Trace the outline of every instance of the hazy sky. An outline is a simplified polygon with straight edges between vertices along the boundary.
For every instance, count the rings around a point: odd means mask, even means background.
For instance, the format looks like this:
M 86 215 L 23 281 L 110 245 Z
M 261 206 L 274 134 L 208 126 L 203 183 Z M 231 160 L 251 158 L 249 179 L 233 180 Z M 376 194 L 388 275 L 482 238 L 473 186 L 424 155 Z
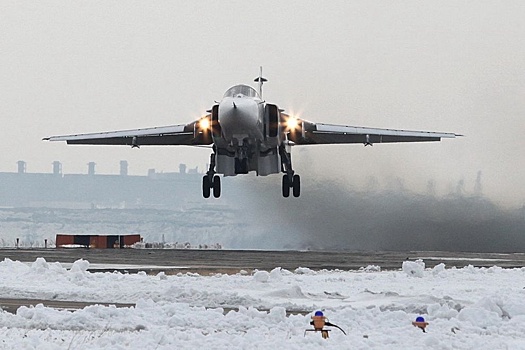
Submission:
M 51 172 L 53 160 L 62 161 L 64 173 L 86 173 L 89 160 L 97 163 L 97 173 L 117 173 L 120 159 L 129 160 L 131 174 L 144 175 L 150 167 L 162 171 L 177 171 L 179 162 L 202 169 L 208 161 L 210 150 L 184 147 L 144 147 L 139 150 L 126 147 L 96 146 L 70 146 L 40 141 L 45 136 L 187 123 L 204 114 L 226 89 L 237 83 L 251 84 L 261 64 L 269 81 L 265 86 L 265 99 L 314 122 L 462 133 L 467 137 L 426 144 L 317 146 L 293 149 L 294 167 L 304 177 L 336 179 L 347 184 L 365 184 L 372 175 L 384 186 L 400 178 L 407 187 L 423 192 L 429 180 L 434 180 L 439 191 L 447 192 L 463 179 L 467 192 L 472 190 L 478 171 L 482 171 L 483 193 L 503 203 L 521 206 L 525 201 L 525 119 L 525 2 L 521 1 L 168 1 L 0 1 L 0 118 L 2 129 L 0 171 L 16 171 L 16 161 L 26 160 L 28 172 Z M 274 175 L 276 186 L 280 186 L 280 178 Z

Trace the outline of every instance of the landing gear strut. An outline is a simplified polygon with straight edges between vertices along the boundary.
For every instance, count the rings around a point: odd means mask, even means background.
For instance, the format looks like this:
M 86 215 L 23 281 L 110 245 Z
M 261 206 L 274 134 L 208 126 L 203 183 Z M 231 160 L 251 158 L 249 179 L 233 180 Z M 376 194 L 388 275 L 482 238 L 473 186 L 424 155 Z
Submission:
M 215 175 L 215 151 L 210 158 L 210 166 L 208 172 L 203 177 L 202 185 L 203 195 L 204 198 L 209 198 L 213 188 L 213 195 L 215 198 L 219 198 L 221 193 L 221 180 L 219 176 Z
M 282 145 L 279 150 L 281 157 L 281 169 L 284 173 L 282 180 L 282 194 L 285 198 L 289 197 L 291 188 L 294 197 L 300 197 L 300 177 L 298 174 L 294 174 L 291 164 L 291 157 L 290 153 L 286 152 L 285 148 Z

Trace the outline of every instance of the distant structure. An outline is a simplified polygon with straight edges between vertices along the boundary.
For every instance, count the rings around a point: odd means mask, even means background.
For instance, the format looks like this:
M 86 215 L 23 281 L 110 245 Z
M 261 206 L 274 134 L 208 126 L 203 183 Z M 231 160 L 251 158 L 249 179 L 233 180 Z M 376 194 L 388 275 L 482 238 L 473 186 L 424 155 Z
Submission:
M 128 248 L 136 243 L 141 242 L 141 236 L 137 234 L 121 235 L 93 235 L 71 234 L 56 234 L 56 248 L 91 248 L 104 249 L 111 248 Z
M 88 165 L 88 175 L 95 175 L 95 167 L 96 163 L 94 162 L 89 162 Z
M 193 194 L 192 189 L 200 186 L 202 178 L 199 174 L 181 174 L 177 172 L 156 172 L 154 168 L 148 171 L 148 176 L 123 176 L 126 172 L 126 162 L 121 163 L 121 173 L 98 175 L 95 171 L 96 162 L 86 163 L 88 172 L 80 173 L 66 174 L 60 161 L 51 161 L 48 172 L 38 173 L 26 172 L 26 162 L 21 160 L 18 163 L 18 172 L 14 169 L 10 172 L 0 172 L 0 207 L 37 207 L 79 209 L 114 208 L 131 207 L 135 208 L 152 207 L 178 207 L 188 199 L 195 200 L 201 200 Z
M 477 196 L 482 196 L 482 187 L 481 178 L 482 174 L 481 169 L 479 172 L 478 170 L 476 181 L 474 188 L 474 194 Z
M 369 176 L 367 180 L 366 189 L 369 192 L 376 192 L 379 190 L 380 186 L 380 184 L 378 180 L 375 176 Z
M 198 174 L 198 166 L 194 168 L 190 168 L 187 173 L 190 174 Z
M 432 179 L 427 182 L 427 195 L 434 197 L 435 197 L 436 193 L 436 185 L 435 180 Z
M 17 162 L 18 168 L 18 174 L 22 174 L 26 173 L 26 162 L 21 160 Z
M 51 164 L 53 164 L 53 174 L 57 176 L 62 175 L 62 166 L 61 162 L 57 161 L 55 161 Z
M 128 162 L 125 160 L 121 160 L 120 163 L 120 175 L 123 176 L 127 176 L 128 174 Z
M 456 187 L 456 194 L 459 195 L 463 195 L 465 192 L 465 181 L 462 179 L 460 179 L 457 184 Z
M 180 164 L 179 165 L 179 173 L 184 174 L 186 173 L 187 166 L 185 166 L 187 165 L 182 163 Z

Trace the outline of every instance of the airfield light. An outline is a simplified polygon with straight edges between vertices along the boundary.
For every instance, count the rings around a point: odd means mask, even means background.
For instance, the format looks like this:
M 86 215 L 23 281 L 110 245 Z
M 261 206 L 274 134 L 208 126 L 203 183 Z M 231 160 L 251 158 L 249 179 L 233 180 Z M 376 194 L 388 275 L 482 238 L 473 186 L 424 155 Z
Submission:
M 420 316 L 419 315 L 413 323 L 412 321 L 413 326 L 420 328 L 423 332 L 426 332 L 425 328 L 428 326 L 428 322 L 425 321 L 424 317 Z

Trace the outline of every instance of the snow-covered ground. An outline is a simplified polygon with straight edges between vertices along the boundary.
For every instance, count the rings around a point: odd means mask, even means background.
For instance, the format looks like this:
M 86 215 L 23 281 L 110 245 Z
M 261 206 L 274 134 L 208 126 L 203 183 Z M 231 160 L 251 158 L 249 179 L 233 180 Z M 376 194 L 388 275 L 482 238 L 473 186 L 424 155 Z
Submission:
M 380 271 L 379 267 L 369 266 L 357 271 L 313 271 L 305 267 L 292 271 L 276 268 L 272 271 L 240 272 L 235 275 L 202 276 L 190 273 L 170 276 L 163 273 L 156 275 L 87 272 L 89 262 L 81 259 L 67 268 L 58 263 L 49 263 L 40 258 L 31 264 L 8 260 L 0 261 L 0 296 L 4 298 L 32 298 L 77 301 L 136 303 L 136 308 L 119 308 L 96 305 L 75 311 L 57 310 L 39 305 L 35 307 L 20 307 L 15 314 L 0 311 L 0 349 L 7 349 L 283 349 L 311 349 L 320 347 L 332 349 L 525 349 L 525 269 L 477 268 L 471 266 L 456 269 L 442 264 L 426 270 L 423 262 L 404 262 L 398 271 Z M 343 328 L 348 336 L 335 329 L 325 341 L 319 333 L 303 332 L 309 328 L 310 316 L 317 310 L 322 310 L 331 322 Z M 410 323 L 422 315 L 429 323 L 426 334 Z

